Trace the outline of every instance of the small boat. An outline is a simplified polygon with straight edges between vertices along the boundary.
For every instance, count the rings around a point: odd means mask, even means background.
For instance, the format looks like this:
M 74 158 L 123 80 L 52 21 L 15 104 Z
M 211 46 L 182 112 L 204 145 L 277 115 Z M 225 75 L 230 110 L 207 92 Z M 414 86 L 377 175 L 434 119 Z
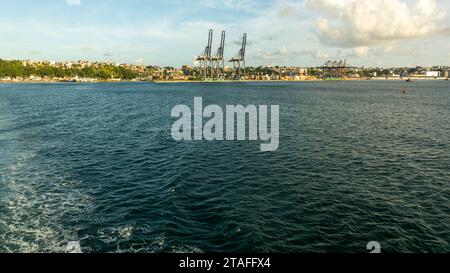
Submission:
M 409 93 L 409 91 L 407 87 L 405 87 L 402 89 L 402 93 L 405 95 L 408 95 Z
M 445 81 L 449 81 L 449 78 L 446 78 Z
M 413 81 L 409 78 L 405 81 L 408 83 L 412 82 Z

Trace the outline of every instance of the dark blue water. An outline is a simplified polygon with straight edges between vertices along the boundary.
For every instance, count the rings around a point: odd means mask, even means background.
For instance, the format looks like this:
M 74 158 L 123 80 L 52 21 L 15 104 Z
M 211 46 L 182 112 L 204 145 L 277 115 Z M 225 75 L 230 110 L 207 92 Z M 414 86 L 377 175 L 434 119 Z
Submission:
M 450 252 L 450 84 L 443 81 L 416 82 L 409 85 L 410 93 L 407 97 L 400 93 L 404 83 L 398 82 L 361 82 L 192 84 L 36 84 L 0 85 L 0 252 L 63 252 L 68 241 L 79 240 L 84 252 L 365 252 L 368 241 L 379 241 L 386 252 Z M 192 105 L 194 96 L 202 96 L 205 104 L 275 104 L 280 105 L 281 125 L 280 150 L 272 153 L 260 153 L 260 142 L 174 142 L 170 136 L 172 107 L 180 103 Z

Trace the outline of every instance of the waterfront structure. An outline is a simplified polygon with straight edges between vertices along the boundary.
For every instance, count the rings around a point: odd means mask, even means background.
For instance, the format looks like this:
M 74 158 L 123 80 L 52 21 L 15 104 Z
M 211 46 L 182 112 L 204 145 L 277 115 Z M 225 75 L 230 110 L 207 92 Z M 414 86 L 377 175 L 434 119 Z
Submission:
M 215 55 L 211 57 L 212 71 L 212 77 L 215 78 L 221 78 L 225 76 L 225 67 L 224 54 L 225 44 L 226 32 L 222 30 L 220 46 L 217 51 L 216 55 Z
M 350 68 L 347 64 L 347 60 L 341 61 L 343 60 L 337 61 L 330 61 L 332 60 L 328 61 L 323 65 L 317 68 L 322 71 L 322 77 L 325 78 L 344 78 L 347 73 L 350 69 Z
M 247 33 L 243 34 L 242 42 L 242 46 L 238 54 L 229 61 L 234 64 L 233 65 L 233 78 L 236 79 L 245 79 L 246 77 L 246 64 L 245 59 L 247 40 Z
M 200 77 L 204 79 L 225 79 L 227 75 L 226 74 L 226 70 L 224 56 L 225 46 L 226 32 L 222 31 L 220 43 L 219 47 L 215 55 L 212 55 L 212 49 L 213 31 L 211 28 L 209 32 L 207 45 L 204 50 L 203 53 L 195 57 L 195 61 L 197 62 L 200 69 Z M 232 72 L 232 79 L 246 79 L 246 64 L 245 59 L 247 40 L 247 33 L 243 33 L 242 46 L 238 54 L 229 60 L 233 65 Z
M 198 56 L 196 56 L 195 61 L 199 62 L 199 67 L 200 65 L 202 77 L 206 78 L 205 79 L 210 77 L 211 76 L 212 76 L 211 62 L 212 56 L 211 57 L 212 47 L 213 31 L 211 28 L 209 31 L 208 38 L 208 42 L 206 47 L 202 54 Z

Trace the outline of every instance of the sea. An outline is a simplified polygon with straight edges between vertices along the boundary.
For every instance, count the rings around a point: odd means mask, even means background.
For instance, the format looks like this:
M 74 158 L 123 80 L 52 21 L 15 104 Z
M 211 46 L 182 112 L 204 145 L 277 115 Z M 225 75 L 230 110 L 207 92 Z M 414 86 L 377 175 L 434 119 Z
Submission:
M 83 252 L 92 253 L 206 253 L 365 253 L 369 242 L 379 242 L 383 252 L 392 253 L 450 253 L 450 85 L 446 80 L 406 82 L 398 81 L 242 82 L 218 83 L 100 83 L 0 84 L 0 252 L 53 253 L 66 252 L 69 242 L 78 242 Z M 171 134 L 173 106 L 181 104 L 193 106 L 194 97 L 203 97 L 203 105 L 280 105 L 280 142 L 278 151 L 261 153 L 259 141 L 174 141 Z M 405 86 L 409 92 L 403 95 Z

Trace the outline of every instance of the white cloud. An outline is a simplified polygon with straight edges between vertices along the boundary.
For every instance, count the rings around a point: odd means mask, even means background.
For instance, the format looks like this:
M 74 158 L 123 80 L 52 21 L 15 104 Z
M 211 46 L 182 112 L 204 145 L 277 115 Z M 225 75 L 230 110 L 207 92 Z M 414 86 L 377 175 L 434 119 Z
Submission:
M 410 43 L 398 43 L 394 42 L 388 45 L 369 47 L 357 47 L 350 50 L 346 50 L 345 52 L 341 52 L 341 56 L 348 58 L 363 58 L 372 57 L 391 56 L 395 56 L 399 57 L 400 56 L 409 57 L 414 56 L 416 57 L 422 54 L 419 47 L 415 47 Z
M 437 34 L 439 32 L 438 23 L 447 15 L 438 5 L 436 0 L 416 0 L 414 4 L 409 3 L 404 0 L 308 0 L 308 6 L 318 12 L 320 16 L 316 21 L 316 30 L 323 43 L 333 45 L 344 47 L 358 47 L 356 54 L 363 55 L 367 53 L 366 47 L 370 46 L 388 44 L 394 41 L 405 39 L 413 39 Z
M 66 0 L 67 5 L 72 6 L 80 6 L 81 4 L 81 0 Z
M 294 15 L 296 11 L 291 5 L 284 5 L 286 6 L 282 6 L 279 10 L 279 16 L 284 17 L 290 17 Z
M 325 59 L 329 58 L 329 55 L 328 54 L 321 51 L 322 50 L 317 50 L 313 55 L 315 58 L 320 59 Z
M 326 53 L 321 50 L 317 49 L 319 50 L 303 50 L 299 52 L 299 55 L 304 56 L 308 56 L 316 60 L 316 59 L 320 60 L 324 60 L 329 58 L 330 57 L 329 54 Z
M 276 63 L 282 63 L 289 62 L 293 56 L 297 54 L 296 52 L 291 52 L 286 46 L 282 46 L 279 50 L 273 51 L 266 51 L 260 48 L 257 48 L 255 53 L 253 57 L 258 64 L 267 64 L 267 62 Z
M 371 50 L 367 47 L 358 47 L 353 50 L 355 52 L 353 52 L 356 57 L 365 57 L 369 54 L 369 50 Z
M 252 56 L 256 63 L 261 64 L 282 64 L 291 63 L 295 58 L 300 57 L 305 58 L 303 57 L 308 57 L 316 61 L 322 61 L 329 58 L 329 54 L 326 53 L 319 49 L 315 50 L 302 50 L 298 51 L 292 50 L 285 46 L 282 46 L 279 50 L 273 51 L 267 51 L 260 48 L 256 48 L 256 53 Z

